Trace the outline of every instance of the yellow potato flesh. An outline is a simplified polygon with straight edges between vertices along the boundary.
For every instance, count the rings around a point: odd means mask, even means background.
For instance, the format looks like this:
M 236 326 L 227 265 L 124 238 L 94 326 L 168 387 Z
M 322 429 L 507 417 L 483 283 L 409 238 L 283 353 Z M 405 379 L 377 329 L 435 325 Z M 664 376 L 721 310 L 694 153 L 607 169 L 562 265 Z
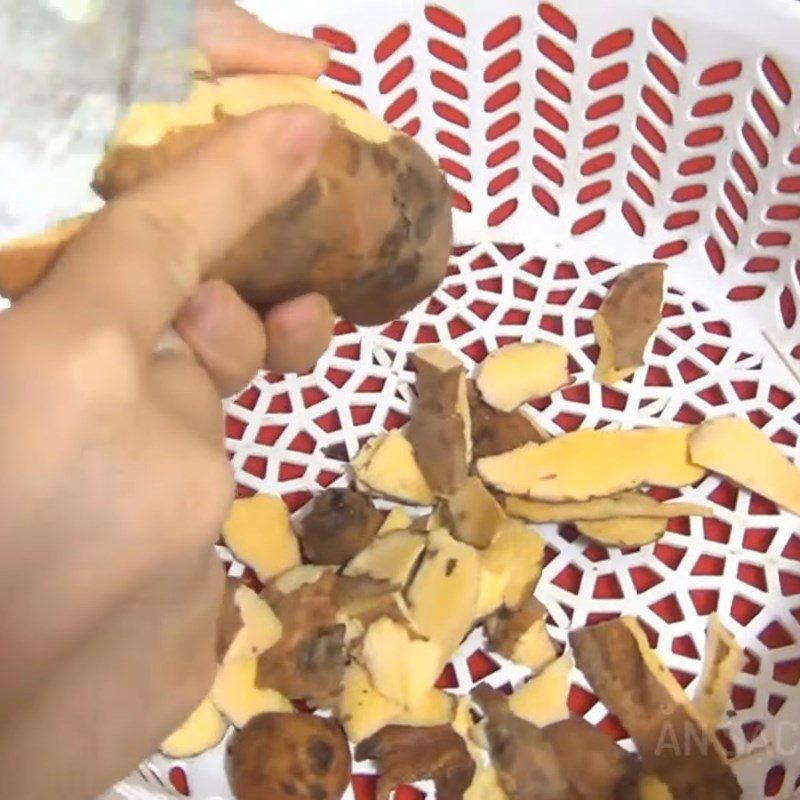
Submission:
M 800 515 L 800 470 L 786 458 L 764 433 L 747 420 L 734 418 L 719 418 L 702 423 L 689 438 L 689 453 L 693 462 L 730 479 L 742 487 L 762 495 L 795 514 Z
M 551 343 L 519 343 L 506 346 L 490 354 L 482 364 L 476 380 L 477 388 L 486 403 L 499 411 L 512 412 L 529 399 L 548 395 L 569 383 L 568 354 L 564 348 Z
M 581 430 L 555 438 L 543 444 L 527 444 L 511 452 L 478 460 L 478 472 L 486 482 L 505 492 L 553 502 L 590 499 L 594 497 L 613 495 L 645 484 L 679 487 L 694 483 L 705 475 L 705 470 L 689 462 L 688 439 L 693 427 L 671 429 L 609 430 Z
M 264 494 L 235 500 L 223 527 L 223 539 L 236 558 L 253 569 L 262 582 L 300 563 L 300 552 L 298 542 L 291 527 L 288 510 L 280 498 Z
M 185 103 L 171 103 L 157 102 L 135 104 L 119 125 L 110 144 L 115 147 L 124 146 L 151 147 L 159 142 L 167 132 L 176 128 L 208 125 L 216 120 L 220 113 L 230 116 L 238 117 L 271 107 L 301 104 L 316 107 L 324 113 L 346 121 L 348 129 L 367 140 L 378 143 L 388 141 L 394 134 L 392 128 L 378 118 L 309 78 L 297 76 L 265 75 L 242 75 L 215 81 L 196 80 L 189 97 Z

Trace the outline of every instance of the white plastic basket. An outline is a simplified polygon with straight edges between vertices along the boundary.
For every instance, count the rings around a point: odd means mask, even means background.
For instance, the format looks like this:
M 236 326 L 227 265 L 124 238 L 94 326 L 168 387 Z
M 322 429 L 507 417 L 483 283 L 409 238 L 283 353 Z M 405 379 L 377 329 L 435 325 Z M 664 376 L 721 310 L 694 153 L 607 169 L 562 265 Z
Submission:
M 310 376 L 263 376 L 229 407 L 228 442 L 242 492 L 280 492 L 295 509 L 322 487 L 345 481 L 342 444 L 351 458 L 365 437 L 405 421 L 410 395 L 407 356 L 418 342 L 440 341 L 461 355 L 470 368 L 498 345 L 521 338 L 557 341 L 570 347 L 576 383 L 536 409 L 553 433 L 581 426 L 652 426 L 731 413 L 748 416 L 799 461 L 800 397 L 792 372 L 800 362 L 800 265 L 793 242 L 800 232 L 800 55 L 800 4 L 789 0 L 525 0 L 383 0 L 251 2 L 248 6 L 278 27 L 323 38 L 336 49 L 327 80 L 415 136 L 439 159 L 457 194 L 457 244 L 451 272 L 433 300 L 383 329 L 358 330 L 341 322 L 333 347 Z M 732 697 L 725 733 L 746 798 L 791 797 L 800 781 L 800 528 L 797 518 L 712 476 L 684 496 L 714 505 L 715 520 L 674 521 L 663 541 L 636 552 L 612 552 L 545 525 L 549 561 L 537 592 L 556 622 L 557 634 L 622 611 L 639 616 L 656 638 L 658 651 L 690 692 L 698 676 L 707 615 L 715 608 L 751 656 Z M 655 258 L 669 260 L 666 314 L 646 367 L 614 390 L 590 382 L 596 351 L 590 321 L 608 282 L 627 265 Z M 173 795 L 175 785 L 197 798 L 228 798 L 222 745 L 211 753 L 179 764 L 156 756 L 116 790 L 127 799 Z M 452 689 L 462 693 L 482 677 L 495 686 L 518 681 L 522 673 L 481 653 L 482 637 L 475 632 L 452 665 Z M 595 724 L 607 717 L 577 673 L 570 704 Z M 371 798 L 369 777 L 354 779 L 357 800 Z

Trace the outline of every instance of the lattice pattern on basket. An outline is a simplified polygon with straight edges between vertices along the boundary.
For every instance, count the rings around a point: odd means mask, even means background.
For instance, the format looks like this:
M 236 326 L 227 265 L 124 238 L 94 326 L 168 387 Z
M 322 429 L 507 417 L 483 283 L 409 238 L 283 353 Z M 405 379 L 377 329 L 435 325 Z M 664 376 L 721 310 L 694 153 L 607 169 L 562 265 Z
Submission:
M 460 353 L 470 369 L 495 347 L 521 339 L 539 338 L 562 343 L 570 349 L 574 384 L 530 409 L 553 434 L 581 427 L 646 426 L 696 422 L 708 416 L 732 413 L 748 416 L 796 459 L 800 451 L 800 397 L 771 362 L 751 350 L 749 337 L 670 278 L 665 317 L 644 369 L 618 388 L 603 388 L 591 382 L 596 350 L 590 320 L 608 283 L 623 269 L 602 261 L 572 262 L 541 258 L 519 245 L 478 245 L 459 249 L 443 286 L 425 306 L 383 328 L 358 332 L 341 322 L 333 348 L 311 375 L 263 377 L 229 405 L 228 443 L 242 493 L 278 491 L 296 509 L 322 487 L 346 481 L 346 463 L 367 436 L 406 421 L 413 382 L 407 358 L 418 342 L 440 341 Z M 542 526 L 548 542 L 547 563 L 537 594 L 548 607 L 559 639 L 568 629 L 627 612 L 639 617 L 682 684 L 690 688 L 699 671 L 707 614 L 717 609 L 747 650 L 750 661 L 737 683 L 723 742 L 739 755 L 779 736 L 781 722 L 797 717 L 800 674 L 800 544 L 795 517 L 712 476 L 682 493 L 686 498 L 714 506 L 715 520 L 674 520 L 661 542 L 639 551 L 609 551 L 578 536 L 574 530 Z M 518 683 L 527 673 L 484 651 L 482 635 L 474 633 L 442 676 L 440 686 L 462 693 L 482 679 L 498 687 Z M 220 771 L 223 748 L 181 765 L 157 758 L 149 765 L 165 784 L 188 786 L 196 797 L 215 796 L 226 787 Z M 797 753 L 760 759 L 742 771 L 749 784 L 768 797 L 793 789 L 800 776 Z M 570 700 L 572 708 L 617 737 L 619 729 L 576 673 Z M 353 781 L 358 800 L 370 798 L 370 779 Z M 680 493 L 661 490 L 657 496 L 666 499 Z M 370 775 L 371 769 L 361 764 L 356 774 Z
M 534 235 L 542 253 L 569 242 L 583 258 L 608 250 L 602 245 L 613 237 L 619 259 L 672 258 L 693 275 L 699 270 L 734 303 L 743 303 L 786 354 L 800 359 L 800 339 L 794 326 L 800 302 L 800 269 L 792 252 L 800 219 L 800 117 L 792 101 L 800 72 L 787 38 L 758 40 L 759 11 L 744 4 L 719 4 L 719 14 L 738 17 L 738 34 L 687 16 L 686 3 L 583 3 L 579 0 L 521 3 L 511 0 L 469 5 L 451 2 L 405 4 L 378 14 L 353 1 L 338 9 L 275 11 L 279 20 L 326 40 L 336 55 L 327 77 L 337 88 L 421 140 L 432 150 L 453 185 L 460 241 L 515 241 Z M 800 30 L 800 19 L 786 3 L 786 33 Z
M 346 481 L 346 463 L 368 436 L 406 421 L 412 394 L 408 355 L 418 343 L 440 341 L 460 354 L 470 369 L 495 347 L 521 338 L 564 342 L 571 350 L 575 384 L 532 409 L 553 433 L 586 427 L 660 425 L 731 413 L 749 416 L 796 460 L 800 457 L 800 397 L 793 382 L 765 346 L 758 329 L 799 359 L 800 269 L 792 254 L 800 217 L 800 118 L 796 110 L 800 65 L 792 49 L 800 22 L 791 3 L 779 11 L 754 8 L 743 0 L 699 4 L 690 0 L 479 2 L 386 0 L 380 11 L 372 1 L 273 3 L 251 0 L 275 25 L 322 38 L 335 49 L 327 79 L 335 88 L 419 139 L 437 158 L 453 186 L 458 243 L 451 271 L 435 297 L 403 319 L 377 330 L 360 330 L 340 322 L 332 349 L 310 376 L 263 376 L 229 406 L 228 442 L 241 493 L 278 492 L 297 510 L 320 488 Z M 800 757 L 784 726 L 800 718 L 800 548 L 797 519 L 717 478 L 710 478 L 683 493 L 690 500 L 714 504 L 716 520 L 673 521 L 664 540 L 639 552 L 609 552 L 569 531 L 545 527 L 549 560 L 538 592 L 563 639 L 565 629 L 624 611 L 641 617 L 666 662 L 689 689 L 697 676 L 707 614 L 716 608 L 748 650 L 749 662 L 734 691 L 724 742 L 732 753 L 754 752 L 739 769 L 747 798 L 789 796 L 800 783 Z M 671 259 L 666 315 L 644 370 L 613 390 L 590 383 L 596 351 L 590 319 L 618 266 L 655 257 Z M 228 796 L 221 762 L 224 748 L 180 765 L 156 757 L 140 771 L 138 785 L 200 797 Z M 463 693 L 481 678 L 501 687 L 525 674 L 483 651 L 481 634 L 472 634 L 443 676 L 441 685 Z M 619 728 L 576 674 L 570 700 L 572 709 L 619 737 Z M 353 786 L 359 800 L 371 799 L 370 769 L 360 764 Z M 422 797 L 416 789 L 402 789 L 399 800 Z M 128 785 L 124 796 L 138 800 L 145 795 Z M 758 754 L 767 740 L 779 748 Z

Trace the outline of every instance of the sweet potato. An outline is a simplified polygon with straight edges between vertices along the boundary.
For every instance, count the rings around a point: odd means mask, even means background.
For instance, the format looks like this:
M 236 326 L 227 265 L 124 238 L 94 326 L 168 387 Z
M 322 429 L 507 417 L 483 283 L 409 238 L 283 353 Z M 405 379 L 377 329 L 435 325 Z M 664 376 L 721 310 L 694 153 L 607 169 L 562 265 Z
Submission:
M 412 446 L 401 431 L 394 430 L 368 441 L 351 464 L 359 488 L 409 504 L 431 505 L 435 498 L 415 458 Z
M 501 608 L 484 621 L 484 625 L 487 635 L 487 644 L 491 650 L 517 663 L 524 665 L 537 672 L 555 660 L 558 654 L 555 644 L 550 637 L 546 627 L 547 609 L 534 597 L 530 597 L 517 609 Z
M 254 307 L 263 308 L 313 290 L 325 294 L 338 314 L 356 323 L 370 325 L 393 320 L 432 292 L 446 272 L 452 236 L 452 219 L 449 188 L 435 163 L 416 142 L 310 79 L 284 76 L 248 75 L 210 81 L 198 80 L 186 104 L 141 104 L 134 106 L 118 128 L 95 175 L 93 187 L 105 199 L 113 198 L 154 175 L 242 115 L 270 106 L 300 104 L 315 106 L 334 118 L 334 126 L 315 171 L 300 192 L 264 218 L 212 267 L 211 276 L 229 281 Z M 50 237 L 55 240 L 49 259 L 44 255 L 48 242 L 41 242 L 34 259 L 22 259 L 19 243 L 10 243 L 0 255 L 0 290 L 17 296 L 54 263 L 65 236 Z
M 300 563 L 299 545 L 292 528 L 287 507 L 280 498 L 265 494 L 259 494 L 252 497 L 238 499 L 233 502 L 228 517 L 223 526 L 223 540 L 235 557 L 254 570 L 260 579 L 264 581 Z
M 163 754 L 172 758 L 186 758 L 195 756 L 216 746 L 223 739 L 227 726 L 219 711 L 215 707 L 207 697 L 200 704 L 180 726 L 161 744 L 160 749 Z

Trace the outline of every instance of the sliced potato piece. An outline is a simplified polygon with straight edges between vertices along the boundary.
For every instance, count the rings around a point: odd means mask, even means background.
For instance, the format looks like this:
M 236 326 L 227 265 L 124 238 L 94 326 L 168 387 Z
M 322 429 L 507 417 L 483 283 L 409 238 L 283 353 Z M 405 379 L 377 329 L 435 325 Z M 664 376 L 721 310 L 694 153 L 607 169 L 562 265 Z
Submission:
M 600 351 L 594 377 L 599 383 L 610 384 L 623 380 L 633 374 L 637 368 L 644 364 L 644 352 L 661 319 L 663 300 L 663 278 L 666 265 L 662 263 L 650 263 L 633 267 L 615 281 L 593 319 L 593 325 Z
M 510 519 L 505 522 L 493 543 L 479 554 L 482 569 L 507 574 L 508 578 L 503 594 L 503 602 L 508 608 L 516 609 L 531 595 L 541 573 L 545 549 L 544 541 L 537 531 L 516 520 Z
M 253 717 L 261 713 L 272 712 L 293 712 L 293 707 L 287 698 L 278 692 L 271 689 L 256 688 L 257 658 L 245 658 L 223 664 L 219 669 L 209 696 L 215 707 L 237 728 L 241 728 Z
M 373 735 L 390 723 L 403 711 L 402 706 L 389 700 L 376 690 L 366 669 L 356 661 L 351 661 L 345 672 L 338 716 L 350 741 L 356 744 Z
M 733 685 L 740 674 L 746 662 L 746 657 L 742 648 L 736 641 L 733 636 L 723 625 L 718 615 L 715 611 L 709 617 L 702 671 L 693 703 L 699 717 L 710 731 L 716 730 L 722 721 L 729 702 Z
M 747 420 L 735 418 L 718 418 L 702 423 L 689 437 L 689 456 L 694 463 L 728 478 L 746 489 L 758 493 L 795 514 L 800 515 L 800 471 L 763 432 Z
M 381 436 L 375 444 L 368 443 L 352 463 L 356 477 L 368 490 L 410 504 L 433 505 L 434 497 L 415 459 L 411 444 L 400 430 L 394 430 Z
M 390 510 L 377 534 L 379 537 L 387 533 L 409 529 L 413 523 L 413 519 L 405 509 L 399 506 L 395 506 Z
M 470 409 L 473 451 L 473 458 L 481 458 L 507 452 L 529 442 L 540 443 L 550 438 L 548 434 L 520 410 L 508 413 L 494 409 L 483 400 L 473 381 L 467 380 L 467 395 Z
M 499 411 L 511 412 L 530 399 L 547 396 L 570 383 L 568 364 L 568 352 L 559 345 L 541 342 L 510 344 L 489 354 L 480 367 L 476 381 L 476 385 L 486 403 Z
M 517 663 L 524 665 L 535 671 L 539 671 L 557 658 L 558 654 L 555 644 L 550 637 L 546 627 L 547 609 L 534 597 L 529 597 L 516 611 L 504 607 L 483 623 L 487 633 L 487 642 L 490 649 Z
M 663 518 L 650 518 L 628 517 L 629 518 L 594 520 L 584 520 L 576 521 L 575 526 L 584 536 L 608 547 L 633 548 L 641 547 L 659 540 L 666 532 L 668 520 Z
M 220 642 L 221 660 L 226 662 L 244 658 L 252 658 L 261 654 L 277 643 L 282 634 L 282 625 L 268 603 L 246 585 L 242 584 L 236 587 L 230 599 L 236 614 L 239 624 L 228 632 L 225 642 Z
M 509 496 L 504 499 L 504 506 L 507 514 L 535 523 L 571 523 L 577 520 L 605 520 L 629 517 L 660 518 L 669 518 L 687 516 L 710 517 L 712 513 L 710 508 L 692 503 L 680 502 L 662 503 L 639 491 L 631 491 L 607 497 L 598 497 L 582 501 L 550 502 L 515 496 Z
M 300 563 L 300 553 L 298 541 L 293 532 L 287 508 L 280 498 L 265 494 L 260 494 L 247 498 L 241 498 L 234 501 L 223 527 L 223 540 L 237 559 L 252 568 L 262 582 Z
M 472 476 L 452 495 L 445 500 L 444 515 L 453 536 L 460 541 L 480 549 L 488 547 L 496 536 L 506 518 L 502 508 L 478 477 Z
M 406 593 L 410 611 L 415 628 L 428 638 L 440 644 L 448 654 L 454 650 L 472 627 L 476 619 L 477 606 L 480 583 L 480 565 L 477 552 L 471 547 L 455 540 L 443 528 L 430 532 L 427 551 Z
M 741 790 L 722 749 L 713 733 L 709 733 L 678 682 L 649 647 L 644 630 L 633 618 L 622 618 L 571 632 L 570 639 L 576 662 L 601 702 L 617 716 L 634 741 L 647 771 L 665 783 L 676 799 L 702 797 L 718 800 L 735 800 L 741 796 Z
M 166 756 L 172 758 L 187 758 L 195 756 L 214 747 L 222 740 L 227 728 L 225 721 L 210 699 L 206 698 L 201 703 L 181 726 L 162 742 L 159 750 Z
M 371 624 L 364 637 L 361 657 L 375 688 L 389 700 L 406 708 L 419 706 L 424 700 L 428 692 L 434 687 L 448 656 L 439 643 L 418 637 L 404 625 L 388 618 L 382 618 Z
M 563 655 L 548 665 L 539 673 L 509 696 L 509 708 L 517 716 L 539 727 L 544 727 L 568 718 L 569 712 L 567 704 L 572 670 L 574 665 L 571 653 L 567 650 Z
M 419 704 L 413 707 L 402 710 L 393 720 L 394 724 L 404 725 L 416 727 L 426 727 L 449 724 L 453 721 L 456 709 L 456 698 L 436 688 L 432 688 L 423 698 Z
M 385 580 L 400 587 L 404 586 L 426 547 L 426 536 L 406 531 L 395 531 L 379 537 L 368 547 L 353 558 L 344 569 L 344 574 L 350 576 L 367 576 L 377 580 Z
M 694 427 L 666 429 L 610 430 L 581 430 L 566 434 L 540 445 L 528 444 L 509 453 L 478 460 L 478 472 L 486 482 L 505 492 L 555 502 L 590 499 L 594 497 L 612 495 L 647 484 L 676 487 L 692 484 L 705 476 L 705 470 L 689 461 L 688 439 Z

